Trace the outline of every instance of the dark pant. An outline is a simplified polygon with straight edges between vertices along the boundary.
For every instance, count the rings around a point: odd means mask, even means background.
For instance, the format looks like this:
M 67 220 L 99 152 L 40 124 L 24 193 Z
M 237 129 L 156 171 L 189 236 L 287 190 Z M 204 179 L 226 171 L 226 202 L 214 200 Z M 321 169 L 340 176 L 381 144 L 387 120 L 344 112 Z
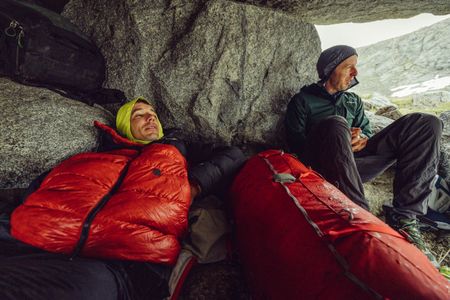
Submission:
M 350 142 L 351 136 L 348 124 L 344 118 L 339 116 L 328 117 L 319 122 L 309 133 L 304 151 L 301 155 L 302 160 L 324 176 L 328 181 L 334 184 L 353 201 L 368 210 L 368 203 L 364 196 L 363 183 L 374 178 L 396 163 L 394 183 L 394 196 L 393 203 L 395 212 L 406 217 L 413 217 L 426 213 L 427 205 L 427 199 L 431 191 L 430 185 L 436 173 L 439 159 L 439 147 L 443 124 L 436 116 L 419 113 L 414 113 L 403 116 L 369 139 L 366 148 L 359 152 L 353 154 Z

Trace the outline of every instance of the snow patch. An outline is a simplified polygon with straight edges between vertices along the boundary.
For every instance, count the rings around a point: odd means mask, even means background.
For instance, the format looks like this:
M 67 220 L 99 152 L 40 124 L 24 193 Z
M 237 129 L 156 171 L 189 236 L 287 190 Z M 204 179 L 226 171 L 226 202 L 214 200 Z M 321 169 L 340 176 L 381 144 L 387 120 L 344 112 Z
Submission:
M 392 93 L 390 97 L 403 97 L 411 95 L 425 92 L 430 91 L 442 89 L 450 85 L 450 76 L 441 77 L 438 75 L 436 75 L 435 78 L 421 83 L 417 83 L 408 85 L 405 85 L 390 89 Z

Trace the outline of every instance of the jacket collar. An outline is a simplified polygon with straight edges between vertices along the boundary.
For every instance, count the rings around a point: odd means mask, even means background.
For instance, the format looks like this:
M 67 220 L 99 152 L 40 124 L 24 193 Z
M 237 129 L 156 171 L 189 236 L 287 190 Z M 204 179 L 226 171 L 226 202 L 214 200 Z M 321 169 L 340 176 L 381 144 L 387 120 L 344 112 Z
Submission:
M 326 90 L 321 82 L 317 82 L 319 83 L 314 83 L 310 85 L 306 86 L 304 86 L 301 90 L 302 92 L 325 99 L 329 100 L 330 102 L 335 103 L 343 93 L 344 92 L 339 92 L 332 95 L 329 94 Z
M 137 147 L 135 146 L 142 147 L 146 145 L 138 143 L 130 141 L 130 140 L 118 134 L 117 131 L 107 125 L 102 123 L 98 121 L 94 121 L 94 126 L 100 129 L 101 131 L 109 136 L 115 144 L 130 147 Z

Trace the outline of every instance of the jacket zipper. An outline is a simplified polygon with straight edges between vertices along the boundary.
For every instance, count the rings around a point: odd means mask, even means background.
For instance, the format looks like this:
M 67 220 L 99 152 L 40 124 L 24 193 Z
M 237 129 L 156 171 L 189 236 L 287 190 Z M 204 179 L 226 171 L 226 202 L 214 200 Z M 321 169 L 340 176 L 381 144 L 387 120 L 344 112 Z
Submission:
M 82 230 L 78 241 L 72 253 L 70 258 L 71 260 L 76 257 L 80 253 L 86 242 L 88 237 L 90 228 L 95 217 L 117 191 L 121 185 L 128 171 L 129 166 L 133 160 L 130 160 L 126 165 L 119 176 L 116 182 L 109 192 L 94 206 L 88 214 L 84 221 L 82 225 Z
M 17 45 L 16 49 L 15 66 L 15 70 L 14 74 L 17 75 L 19 74 L 19 55 L 20 49 L 24 47 L 24 41 L 25 33 L 22 25 L 16 20 L 12 18 L 4 13 L 0 12 L 0 15 L 4 16 L 6 18 L 11 21 L 10 22 L 9 27 L 8 27 L 3 30 L 6 36 L 13 38 L 17 36 Z M 18 32 L 15 32 L 17 28 Z

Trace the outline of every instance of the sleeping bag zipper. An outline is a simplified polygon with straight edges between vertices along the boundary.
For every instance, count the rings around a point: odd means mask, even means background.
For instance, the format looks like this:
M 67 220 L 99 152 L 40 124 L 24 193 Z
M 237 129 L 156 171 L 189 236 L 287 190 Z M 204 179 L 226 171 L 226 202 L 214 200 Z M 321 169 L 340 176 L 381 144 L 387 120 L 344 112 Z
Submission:
M 117 191 L 121 185 L 128 171 L 129 166 L 133 160 L 129 160 L 119 176 L 116 182 L 109 192 L 94 206 L 88 214 L 84 221 L 82 225 L 82 230 L 78 241 L 70 258 L 71 260 L 78 255 L 81 251 L 87 240 L 89 233 L 90 227 L 95 217 Z

